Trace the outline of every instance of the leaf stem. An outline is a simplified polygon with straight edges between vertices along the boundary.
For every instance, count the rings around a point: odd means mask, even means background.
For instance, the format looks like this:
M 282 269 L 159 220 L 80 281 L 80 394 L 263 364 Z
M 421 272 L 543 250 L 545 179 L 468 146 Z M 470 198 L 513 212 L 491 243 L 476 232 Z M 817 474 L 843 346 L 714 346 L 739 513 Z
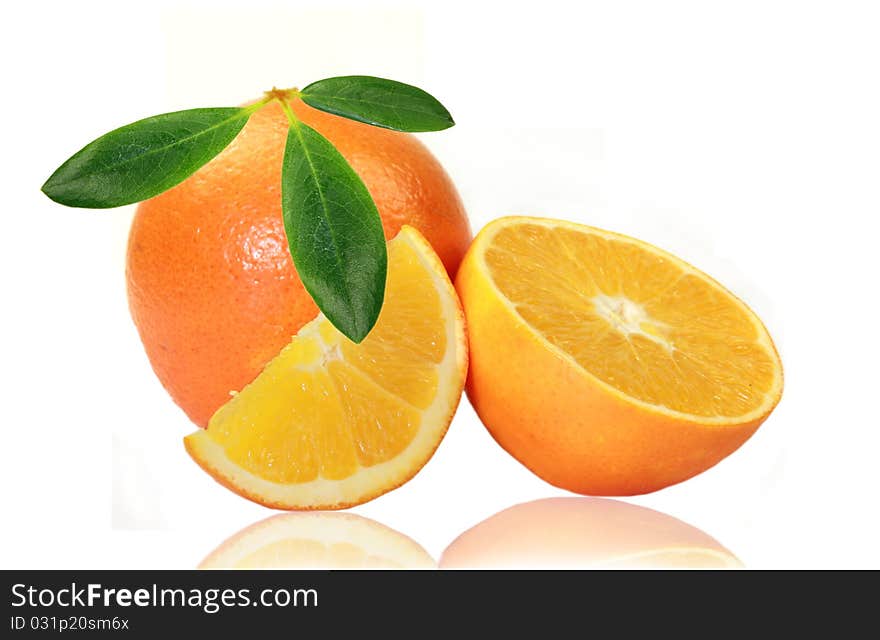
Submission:
M 300 121 L 295 114 L 290 106 L 286 96 L 283 98 L 276 96 L 274 96 L 280 103 L 284 111 L 291 126 L 298 127 L 300 123 Z
M 265 106 L 273 99 L 273 96 L 266 95 L 262 98 L 256 102 L 252 104 L 245 107 L 245 109 L 249 115 L 251 115 Z

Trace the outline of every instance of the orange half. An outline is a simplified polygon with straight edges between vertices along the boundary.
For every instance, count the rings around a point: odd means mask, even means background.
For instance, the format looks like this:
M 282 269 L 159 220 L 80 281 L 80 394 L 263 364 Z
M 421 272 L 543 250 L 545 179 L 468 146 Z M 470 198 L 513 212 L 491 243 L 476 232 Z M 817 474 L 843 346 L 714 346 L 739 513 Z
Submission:
M 582 225 L 550 219 L 511 217 L 493 221 L 480 232 L 460 268 L 456 283 L 468 321 L 471 353 L 468 395 L 481 419 L 500 444 L 539 476 L 558 486 L 581 493 L 597 495 L 625 495 L 648 492 L 681 481 L 712 466 L 742 444 L 766 418 L 780 400 L 783 384 L 782 367 L 769 333 L 756 315 L 740 300 L 713 279 L 673 255 L 637 239 Z

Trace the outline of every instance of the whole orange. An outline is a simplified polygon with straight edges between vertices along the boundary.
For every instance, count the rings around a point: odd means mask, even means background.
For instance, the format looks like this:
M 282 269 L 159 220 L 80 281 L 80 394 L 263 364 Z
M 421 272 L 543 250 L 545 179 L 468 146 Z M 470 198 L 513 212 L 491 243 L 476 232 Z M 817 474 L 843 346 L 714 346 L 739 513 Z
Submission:
M 319 313 L 295 272 L 283 226 L 280 189 L 281 163 L 289 124 L 280 105 L 274 101 L 255 113 L 230 146 L 180 185 L 138 206 L 129 235 L 126 271 L 130 309 L 152 367 L 174 400 L 198 426 L 205 426 L 213 413 L 236 391 L 248 384 L 306 322 Z M 454 185 L 435 157 L 412 135 L 374 127 L 318 111 L 295 99 L 290 103 L 297 117 L 330 140 L 359 174 L 374 199 L 382 219 L 386 238 L 394 237 L 403 224 L 413 225 L 429 240 L 452 278 L 472 238 L 464 207 Z

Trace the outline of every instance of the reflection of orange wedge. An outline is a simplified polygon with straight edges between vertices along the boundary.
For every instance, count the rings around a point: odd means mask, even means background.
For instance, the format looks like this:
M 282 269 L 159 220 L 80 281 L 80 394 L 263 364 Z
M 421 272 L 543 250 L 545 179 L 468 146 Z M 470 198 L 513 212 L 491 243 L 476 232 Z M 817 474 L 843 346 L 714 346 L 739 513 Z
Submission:
M 216 412 L 205 429 L 185 437 L 185 448 L 197 463 L 223 485 L 255 502 L 281 509 L 344 508 L 367 501 L 406 482 L 427 462 L 443 438 L 460 398 L 468 365 L 463 315 L 455 292 L 439 258 L 420 234 L 407 225 L 388 245 L 388 274 L 384 305 L 376 325 L 361 344 L 351 343 L 321 315 L 301 329 L 288 346 L 266 366 L 262 373 Z
M 247 569 L 270 568 L 433 568 L 437 565 L 421 546 L 405 535 L 369 519 L 352 514 L 328 513 L 297 513 L 276 515 L 246 528 L 225 541 L 198 566 L 203 569 L 238 568 Z
M 696 528 L 666 514 L 618 501 L 594 498 L 560 498 L 539 500 L 514 506 L 487 519 L 462 534 L 445 550 L 440 562 L 442 568 L 485 568 L 524 567 L 567 568 L 590 567 L 628 568 L 666 567 L 673 568 L 733 568 L 742 566 L 737 558 L 714 539 Z

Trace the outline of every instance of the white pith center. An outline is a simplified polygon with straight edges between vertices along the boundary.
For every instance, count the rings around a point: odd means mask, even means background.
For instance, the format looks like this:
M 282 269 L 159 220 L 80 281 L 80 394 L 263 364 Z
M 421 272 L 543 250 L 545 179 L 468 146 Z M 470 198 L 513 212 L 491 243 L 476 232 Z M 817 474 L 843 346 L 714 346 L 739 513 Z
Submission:
M 323 370 L 331 361 L 340 360 L 342 359 L 342 353 L 338 343 L 333 345 L 328 345 L 322 342 L 322 354 L 319 365 Z
M 611 296 L 604 294 L 597 294 L 592 300 L 599 315 L 604 319 L 616 330 L 629 339 L 631 335 L 639 335 L 654 342 L 670 350 L 675 347 L 665 338 L 665 328 L 663 324 L 653 320 L 641 305 L 624 296 Z
M 315 319 L 303 327 L 298 334 L 298 337 L 313 341 L 319 352 L 314 358 L 299 363 L 298 369 L 306 371 L 314 371 L 324 369 L 329 362 L 343 359 L 339 336 L 335 334 L 329 334 L 329 341 L 327 335 L 322 335 L 321 329 L 325 319 L 322 313 Z

